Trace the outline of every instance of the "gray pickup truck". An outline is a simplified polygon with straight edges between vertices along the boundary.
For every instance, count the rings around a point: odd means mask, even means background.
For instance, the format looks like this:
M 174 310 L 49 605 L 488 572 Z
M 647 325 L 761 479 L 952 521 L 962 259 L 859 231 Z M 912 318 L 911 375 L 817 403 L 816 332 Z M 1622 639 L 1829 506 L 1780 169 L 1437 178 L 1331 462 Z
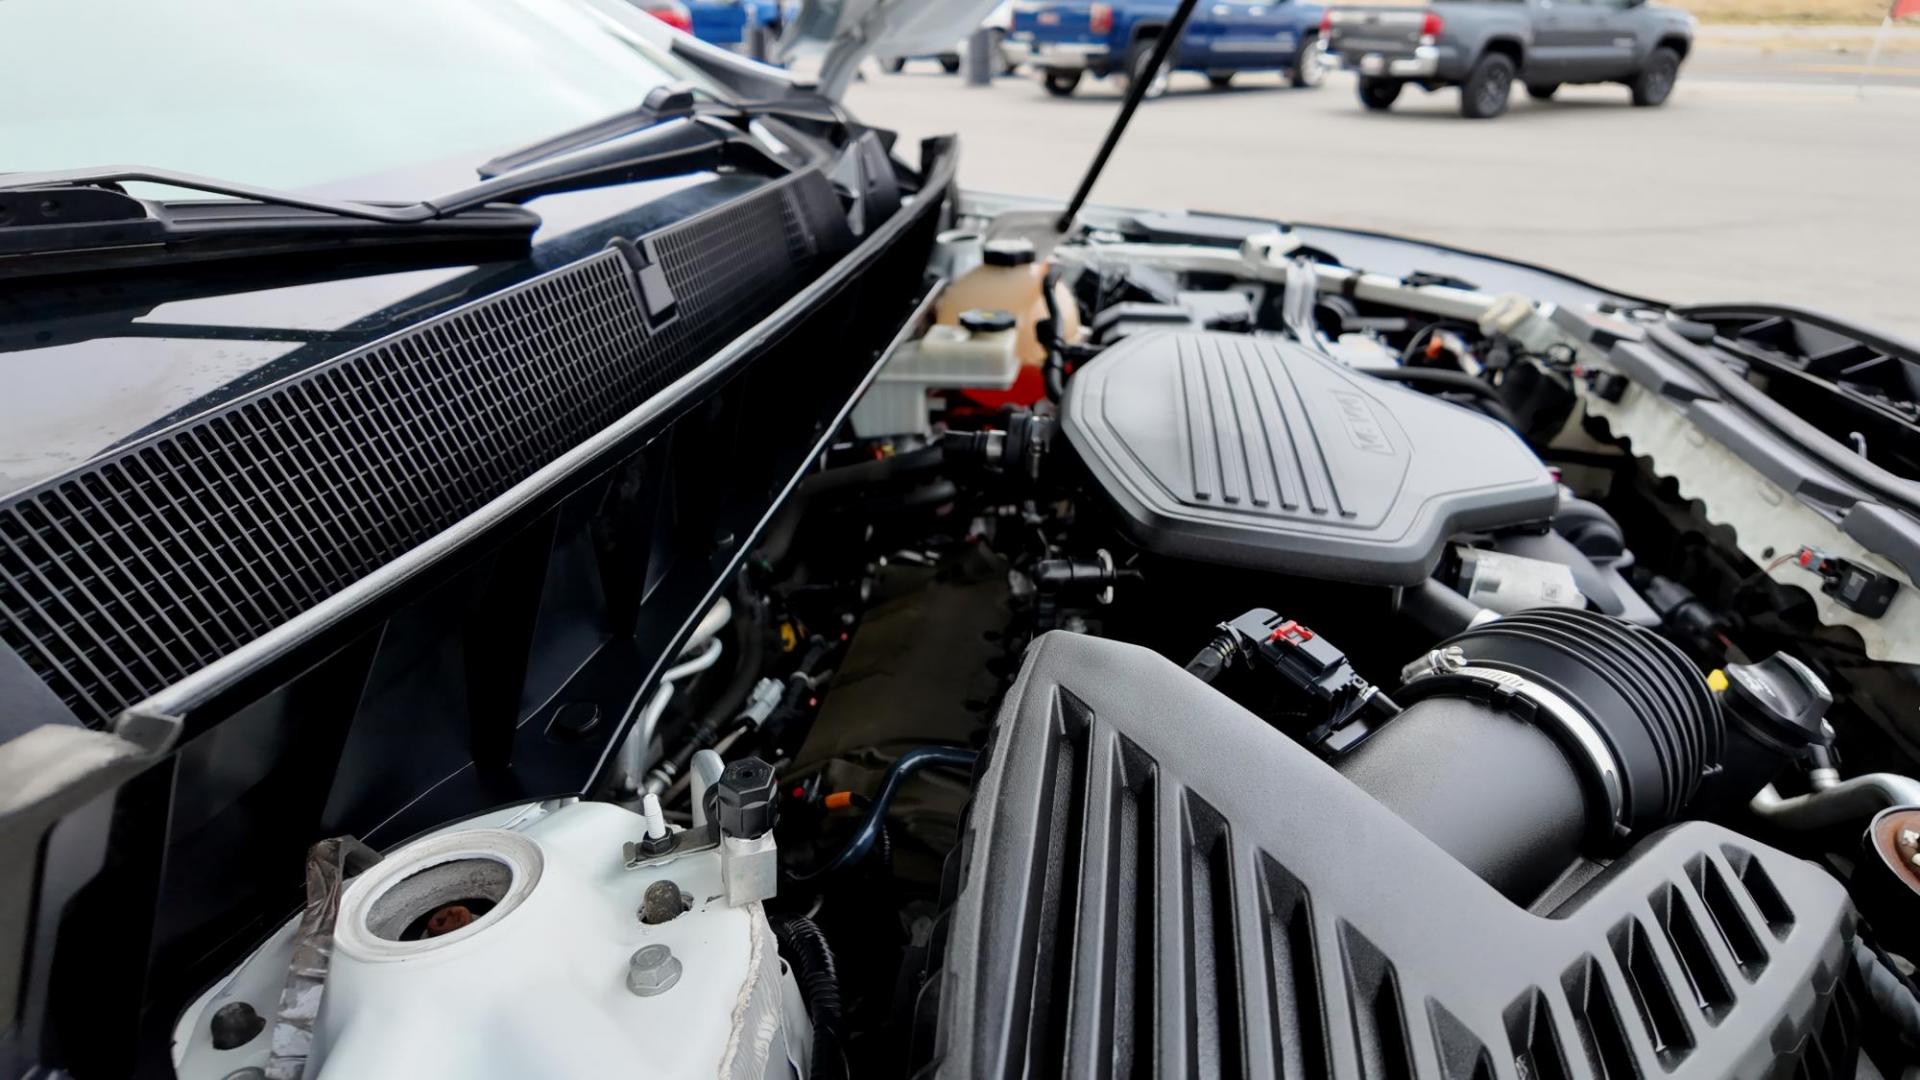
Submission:
M 1520 79 L 1534 98 L 1547 99 L 1566 83 L 1620 82 L 1630 87 L 1634 105 L 1657 106 L 1667 100 L 1692 42 L 1694 20 L 1686 12 L 1637 0 L 1446 0 L 1424 7 L 1346 7 L 1330 9 L 1322 19 L 1328 54 L 1359 74 L 1359 98 L 1369 110 L 1388 110 L 1408 82 L 1430 90 L 1448 86 L 1461 87 L 1461 113 L 1468 118 L 1491 118 L 1505 111 L 1513 80 Z

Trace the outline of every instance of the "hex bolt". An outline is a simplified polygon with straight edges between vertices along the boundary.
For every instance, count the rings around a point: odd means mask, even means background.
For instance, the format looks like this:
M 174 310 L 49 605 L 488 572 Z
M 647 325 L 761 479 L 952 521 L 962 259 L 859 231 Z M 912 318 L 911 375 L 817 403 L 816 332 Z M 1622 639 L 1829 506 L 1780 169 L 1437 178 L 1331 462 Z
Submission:
M 653 944 L 642 947 L 631 955 L 626 981 L 628 989 L 637 996 L 649 997 L 664 993 L 678 982 L 683 970 L 682 962 L 673 955 L 669 947 L 663 944 Z

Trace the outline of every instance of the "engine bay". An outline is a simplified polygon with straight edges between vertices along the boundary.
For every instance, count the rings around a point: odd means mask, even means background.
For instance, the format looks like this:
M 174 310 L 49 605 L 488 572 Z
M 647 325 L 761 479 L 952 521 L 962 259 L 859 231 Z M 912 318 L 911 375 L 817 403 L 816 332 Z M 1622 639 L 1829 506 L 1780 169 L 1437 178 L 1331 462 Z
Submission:
M 831 446 L 748 545 L 742 566 L 642 697 L 589 795 L 499 809 L 378 854 L 334 840 L 308 854 L 307 906 L 177 1019 L 173 1061 L 183 1077 L 599 1074 L 611 1058 L 659 1075 L 789 1076 L 1091 1074 L 1476 1077 L 1890 1075 L 1920 1052 L 1914 905 L 1920 880 L 1920 783 L 1913 780 L 1920 608 L 1900 543 L 1920 529 L 1834 471 L 1795 473 L 1789 450 L 1765 452 L 1709 380 L 1669 353 L 1713 347 L 1713 325 L 1629 302 L 1560 303 L 1439 275 L 1371 273 L 1340 264 L 1299 233 L 1242 222 L 1212 230 L 1104 211 L 1056 243 L 1018 206 L 963 205 L 933 246 L 926 297 Z

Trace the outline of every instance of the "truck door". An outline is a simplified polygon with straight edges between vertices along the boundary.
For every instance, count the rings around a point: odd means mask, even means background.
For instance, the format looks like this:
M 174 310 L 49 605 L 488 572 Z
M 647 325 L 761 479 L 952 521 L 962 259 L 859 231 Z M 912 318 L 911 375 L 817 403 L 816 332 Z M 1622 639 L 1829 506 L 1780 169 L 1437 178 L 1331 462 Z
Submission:
M 1591 48 L 1595 11 L 1583 0 L 1530 0 L 1534 40 L 1524 59 L 1522 74 L 1524 81 L 1535 84 L 1577 81 L 1585 77 L 1582 70 L 1589 65 L 1585 55 Z
M 1594 62 L 1593 79 L 1622 79 L 1630 77 L 1637 68 L 1637 44 L 1635 30 L 1644 0 L 1591 0 L 1595 16 L 1592 34 Z
M 1206 66 L 1227 69 L 1270 68 L 1283 66 L 1290 60 L 1296 44 L 1296 35 L 1281 0 L 1203 0 L 1196 10 L 1196 21 L 1203 10 L 1211 31 Z

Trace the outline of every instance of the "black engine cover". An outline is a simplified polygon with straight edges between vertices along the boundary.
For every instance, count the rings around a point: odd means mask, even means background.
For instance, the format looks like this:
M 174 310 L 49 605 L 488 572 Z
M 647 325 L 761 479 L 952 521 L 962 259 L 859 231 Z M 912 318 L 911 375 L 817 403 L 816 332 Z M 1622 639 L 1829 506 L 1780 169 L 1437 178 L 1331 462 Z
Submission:
M 1431 572 L 1450 533 L 1545 520 L 1558 504 L 1557 482 L 1521 439 L 1499 422 L 1449 403 L 1362 374 L 1295 343 L 1235 334 L 1182 331 L 1133 336 L 1109 349 L 1071 379 L 1062 411 L 1065 435 L 1118 509 L 1132 537 L 1151 552 L 1345 581 L 1397 585 L 1416 584 Z
M 1096 1075 L 1473 1078 L 1854 1076 L 1859 1025 L 1849 953 L 1853 914 L 1841 885 L 1818 868 L 1710 823 L 1682 824 L 1648 839 L 1549 919 L 1520 909 L 1326 764 L 1175 665 L 1137 646 L 1057 632 L 1038 639 L 998 720 L 978 779 L 956 867 L 941 970 L 926 988 L 925 1010 L 938 1016 L 932 1070 L 948 1077 Z

